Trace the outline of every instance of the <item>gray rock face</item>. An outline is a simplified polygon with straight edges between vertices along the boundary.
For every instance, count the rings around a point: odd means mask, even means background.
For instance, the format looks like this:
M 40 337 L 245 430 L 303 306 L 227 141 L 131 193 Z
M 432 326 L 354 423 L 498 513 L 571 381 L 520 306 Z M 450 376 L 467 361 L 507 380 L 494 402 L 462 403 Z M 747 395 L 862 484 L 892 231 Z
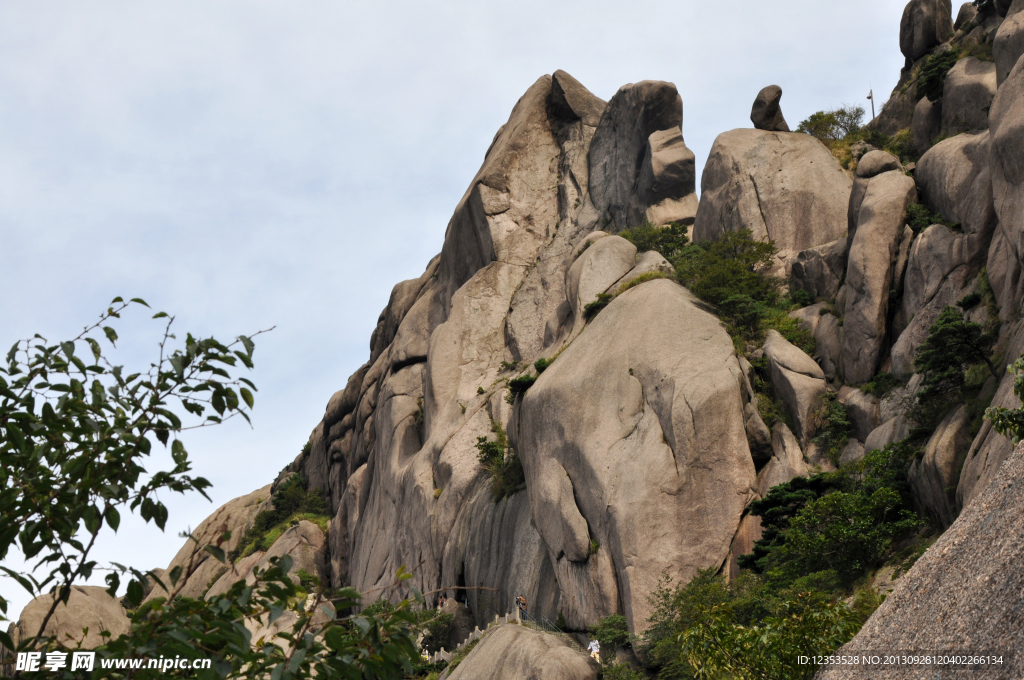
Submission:
M 774 453 L 770 461 L 759 473 L 757 477 L 757 490 L 760 497 L 764 498 L 772 487 L 785 483 L 796 477 L 806 477 L 809 473 L 809 469 L 800 446 L 792 432 L 784 423 L 780 422 L 774 426 L 772 433 L 772 445 Z
M 593 137 L 589 151 L 589 188 L 591 201 L 599 216 L 609 221 L 616 231 L 639 226 L 646 218 L 659 225 L 673 220 L 692 221 L 696 208 L 694 156 L 686 147 L 682 137 L 682 100 L 673 84 L 657 81 L 645 81 L 623 86 L 609 102 Z
M 581 320 L 584 307 L 589 303 L 595 301 L 598 294 L 605 291 L 635 267 L 637 248 L 624 238 L 617 236 L 608 236 L 597 240 L 579 255 L 566 274 L 566 291 L 574 316 Z
M 907 418 L 903 415 L 899 415 L 885 422 L 870 433 L 864 443 L 864 449 L 866 453 L 884 448 L 886 445 L 898 442 L 907 437 L 910 431 L 910 424 Z
M 780 101 L 782 94 L 782 89 L 775 84 L 764 88 L 759 92 L 753 104 L 750 118 L 756 129 L 777 132 L 789 132 L 790 130 L 781 112 Z
M 801 442 L 806 443 L 812 432 L 815 413 L 820 406 L 821 397 L 826 391 L 825 377 L 823 371 L 814 360 L 801 350 L 781 336 L 777 331 L 769 330 L 763 350 L 768 361 L 771 384 L 776 397 L 782 401 L 794 425 L 796 436 Z
M 942 99 L 934 103 L 927 97 L 922 97 L 915 107 L 910 128 L 913 146 L 918 156 L 925 154 L 931 147 L 934 139 L 940 134 L 942 123 Z
M 774 452 L 772 444 L 772 434 L 760 416 L 754 401 L 748 401 L 744 408 L 744 425 L 752 458 L 757 466 L 770 460 Z
M 584 126 L 596 128 L 606 107 L 606 103 L 591 93 L 578 81 L 567 73 L 561 70 L 556 70 L 552 76 L 551 105 L 564 118 L 570 120 L 580 120 Z
M 903 228 L 906 208 L 916 197 L 915 181 L 898 171 L 890 171 L 870 178 L 858 212 L 858 224 L 849 253 L 846 283 L 848 288 L 844 314 L 842 370 L 847 383 L 861 383 L 869 381 L 877 370 L 886 336 L 886 323 L 893 266 Z
M 1014 659 L 999 668 L 991 668 L 985 672 L 987 676 L 1007 680 L 1020 677 L 1023 669 L 1018 651 L 1024 648 L 1024 626 L 1020 625 L 1020 613 L 1024 608 L 1024 526 L 1020 519 L 1024 511 L 1024 447 L 1018 447 L 1004 465 L 995 481 L 974 503 L 965 508 L 957 520 L 896 584 L 894 590 L 853 639 L 835 653 L 849 655 L 886 650 L 945 650 L 988 649 L 1013 651 Z M 880 677 L 872 666 L 847 666 L 822 670 L 816 676 L 817 680 L 843 680 Z M 925 673 L 918 674 L 902 671 L 890 677 L 926 677 Z
M 908 474 L 908 479 L 915 501 L 925 513 L 937 520 L 944 528 L 952 525 L 955 515 L 954 499 L 959 470 L 971 442 L 970 431 L 970 415 L 966 406 L 960 406 L 945 417 L 929 440 L 922 458 L 913 462 Z
M 885 172 L 896 170 L 902 170 L 902 165 L 897 157 L 885 151 L 879 150 L 873 150 L 865 154 L 857 164 L 856 175 L 859 178 L 870 178 Z
M 956 496 L 958 507 L 965 508 L 975 501 L 994 479 L 1003 463 L 1011 454 L 1014 448 L 1011 441 L 993 429 L 990 422 L 986 419 L 972 442 L 962 469 L 957 488 Z M 991 403 L 992 406 L 1014 409 L 1022 407 L 1013 390 L 1013 376 L 1007 373 L 1001 379 Z M 1006 357 L 1019 357 L 1024 349 L 1024 330 L 1018 321 L 1010 330 L 1006 351 Z
M 861 441 L 865 441 L 872 431 L 881 424 L 880 415 L 879 399 L 872 395 L 867 394 L 858 389 L 847 386 L 843 386 L 838 393 L 838 400 L 845 407 L 852 426 L 852 436 Z
M 183 583 L 179 594 L 184 597 L 201 598 L 212 582 L 220 578 L 226 567 L 203 550 L 204 546 L 214 543 L 224 531 L 232 531 L 231 539 L 220 546 L 226 553 L 235 549 L 239 541 L 259 512 L 270 507 L 271 486 L 268 485 L 251 493 L 232 500 L 222 506 L 201 523 L 192 533 L 197 542 L 187 541 L 167 567 L 168 572 L 175 567 L 181 566 Z M 146 599 L 168 596 L 162 589 L 155 586 Z
M 859 441 L 855 439 L 850 439 L 847 444 L 843 449 L 840 455 L 838 463 L 840 468 L 852 464 L 862 459 L 866 452 L 865 446 Z
M 899 376 L 906 376 L 914 373 L 914 360 L 917 349 L 927 338 L 931 326 L 945 307 L 954 304 L 965 295 L 973 291 L 964 287 L 968 279 L 969 269 L 965 266 L 958 266 L 950 272 L 923 306 L 915 308 L 906 307 L 905 310 L 916 309 L 905 328 L 891 349 L 892 373 Z M 915 281 L 919 280 L 919 276 L 914 276 Z M 913 290 L 907 285 L 906 290 Z
M 973 2 L 967 2 L 961 5 L 954 23 L 954 29 L 959 30 L 964 27 L 967 23 L 973 21 L 978 14 L 978 10 Z
M 1021 263 L 1024 259 L 1020 237 L 1024 232 L 1024 188 L 1024 105 L 1024 60 L 1019 60 L 1005 82 L 1001 85 L 993 102 L 990 116 L 992 148 L 991 164 L 994 204 L 999 223 L 989 252 L 988 265 L 989 277 L 1004 319 L 1011 310 L 1017 309 L 1024 296 Z
M 694 241 L 715 240 L 726 231 L 750 230 L 756 239 L 772 239 L 779 250 L 780 263 L 788 263 L 801 251 L 835 241 L 845 236 L 847 207 L 850 195 L 851 181 L 831 153 L 815 138 L 805 134 L 739 129 L 721 134 L 716 138 L 701 180 L 702 193 L 693 232 Z
M 514 624 L 505 624 L 487 633 L 455 669 L 441 676 L 451 680 L 519 680 L 526 677 L 532 680 L 597 680 L 600 676 L 600 666 L 587 655 L 571 647 L 568 643 L 553 635 Z
M 1024 11 L 1017 11 L 1009 14 L 999 27 L 994 37 L 992 48 L 996 69 L 997 85 L 1001 85 L 1006 79 L 1016 63 L 1024 52 Z
M 71 647 L 76 647 L 79 640 L 83 649 L 91 649 L 101 645 L 107 640 L 100 633 L 107 630 L 114 639 L 129 631 L 131 622 L 118 600 L 110 596 L 104 587 L 75 585 L 71 589 L 71 593 L 67 604 L 58 604 L 42 634 L 53 635 Z M 17 622 L 8 628 L 8 633 L 16 645 L 24 639 L 38 635 L 43 622 L 53 603 L 53 595 L 44 595 L 34 599 L 24 608 Z M 83 628 L 88 628 L 88 633 L 83 635 Z M 76 642 L 69 642 L 67 634 Z
M 922 156 L 915 171 L 915 178 L 923 203 L 950 222 L 959 223 L 967 239 L 964 263 L 977 264 L 986 254 L 997 222 L 992 191 L 990 136 L 987 131 L 974 134 L 962 134 L 942 141 Z
M 968 131 L 984 129 L 988 127 L 988 112 L 997 87 L 996 64 L 982 61 L 974 57 L 968 57 L 958 61 L 946 76 L 942 100 L 942 132 L 948 135 L 953 135 Z
M 632 629 L 641 629 L 650 612 L 647 597 L 663 573 L 686 581 L 698 570 L 723 563 L 754 484 L 754 469 L 745 434 L 740 384 L 743 378 L 730 340 L 715 317 L 702 310 L 688 291 L 668 280 L 653 280 L 634 287 L 611 302 L 542 375 L 525 395 L 510 432 L 525 468 L 532 518 L 550 552 L 561 588 L 587 577 L 574 601 L 560 600 L 561 611 L 569 625 L 578 628 L 598 612 L 617 612 L 621 602 Z M 587 549 L 591 539 L 601 546 L 595 553 Z
M 946 40 L 953 32 L 952 10 L 950 0 L 911 0 L 905 8 L 900 25 L 900 50 L 910 61 L 915 61 L 926 55 L 932 48 Z
M 813 299 L 833 300 L 838 292 L 839 286 L 845 271 L 847 244 L 847 238 L 842 238 L 836 241 L 802 251 L 797 254 L 791 265 L 791 286 L 807 291 Z

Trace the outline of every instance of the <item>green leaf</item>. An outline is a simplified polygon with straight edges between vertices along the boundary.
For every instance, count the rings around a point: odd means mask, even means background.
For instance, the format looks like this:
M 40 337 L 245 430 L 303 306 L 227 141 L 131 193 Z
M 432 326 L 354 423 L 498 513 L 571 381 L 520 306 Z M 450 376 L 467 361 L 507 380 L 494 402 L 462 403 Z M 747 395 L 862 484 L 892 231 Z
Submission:
M 123 298 L 119 296 L 113 299 L 110 304 L 112 305 L 114 304 L 121 303 L 123 302 Z
M 0 630 L 0 644 L 8 650 L 14 650 L 17 648 L 8 634 Z
M 168 314 L 164 312 L 159 312 L 155 314 L 154 314 L 152 318 L 155 319 L 163 318 L 168 317 Z
M 119 513 L 114 506 L 108 506 L 106 513 L 106 520 L 109 527 L 116 532 L 119 526 L 120 518 Z
M 252 394 L 250 390 L 242 386 L 239 390 L 243 400 L 250 409 L 253 408 L 254 403 L 254 399 Z
M 181 575 L 182 571 L 181 566 L 176 566 L 169 571 L 168 577 L 172 586 L 176 585 Z
M 149 306 L 143 299 L 139 298 L 132 298 L 131 301 L 142 305 L 148 308 Z
M 114 329 L 108 326 L 104 326 L 103 330 L 107 338 L 111 343 L 111 344 L 116 346 L 116 342 L 118 338 L 117 334 Z
M 212 545 L 208 545 L 203 549 L 210 554 L 221 563 L 226 563 L 226 556 L 224 550 L 216 546 Z
M 130 602 L 136 606 L 140 604 L 143 598 L 143 590 L 142 586 L 138 581 L 133 579 L 128 585 L 127 590 L 127 596 Z

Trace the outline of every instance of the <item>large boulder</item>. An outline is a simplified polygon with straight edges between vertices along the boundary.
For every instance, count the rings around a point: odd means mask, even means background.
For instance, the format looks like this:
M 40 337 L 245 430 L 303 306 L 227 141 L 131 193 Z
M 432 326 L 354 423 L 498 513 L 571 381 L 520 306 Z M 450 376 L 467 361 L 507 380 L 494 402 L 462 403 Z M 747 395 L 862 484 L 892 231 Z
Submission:
M 922 97 L 915 107 L 911 121 L 910 130 L 914 150 L 918 156 L 925 154 L 931 147 L 934 140 L 940 134 L 942 125 L 942 100 L 933 103 L 928 97 Z
M 970 434 L 971 416 L 966 406 L 962 405 L 948 414 L 939 425 L 927 443 L 923 456 L 912 464 L 908 474 L 908 479 L 916 504 L 944 528 L 952 524 L 955 517 L 955 494 L 959 472 L 971 440 Z
M 982 61 L 974 57 L 968 57 L 958 61 L 946 76 L 943 91 L 941 111 L 942 121 L 942 132 L 947 135 L 954 135 L 968 131 L 984 129 L 988 127 L 988 112 L 997 88 L 996 66 L 993 62 Z
M 505 624 L 487 632 L 463 660 L 452 670 L 445 671 L 441 677 L 447 680 L 519 680 L 525 678 L 532 680 L 597 680 L 600 676 L 600 666 L 585 653 L 560 637 L 520 625 Z
M 950 0 L 911 0 L 906 6 L 901 20 L 899 38 L 901 52 L 911 62 L 916 61 L 927 54 L 932 48 L 945 41 L 953 32 L 952 8 Z
M 992 47 L 993 57 L 996 69 L 997 85 L 1001 85 L 1006 79 L 1016 63 L 1024 52 L 1024 3 L 1018 2 L 1016 6 L 1010 8 L 1011 12 L 1002 23 L 995 34 Z
M 869 179 L 857 213 L 857 228 L 850 248 L 846 279 L 847 291 L 844 314 L 842 370 L 847 383 L 861 383 L 869 381 L 875 374 L 883 353 L 887 327 L 886 325 L 892 276 L 907 207 L 917 197 L 914 180 L 897 170 L 882 173 Z
M 673 84 L 659 81 L 643 81 L 623 86 L 609 101 L 595 132 L 589 150 L 589 188 L 591 201 L 598 214 L 616 231 L 636 227 L 646 220 L 659 225 L 673 221 L 692 222 L 697 204 L 695 189 L 696 174 L 693 154 L 686 147 L 681 133 L 683 118 L 681 97 Z
M 775 396 L 782 401 L 793 424 L 795 433 L 800 442 L 806 444 L 812 433 L 815 416 L 821 405 L 821 398 L 826 390 L 825 376 L 823 370 L 813 359 L 774 330 L 769 330 L 763 350 L 767 360 L 771 385 Z
M 715 141 L 701 179 L 702 192 L 693 232 L 695 241 L 714 240 L 726 231 L 750 230 L 756 239 L 770 239 L 775 243 L 782 263 L 788 263 L 802 251 L 832 242 L 845 236 L 847 207 L 850 196 L 851 181 L 828 149 L 815 138 L 804 134 L 745 129 L 738 129 L 720 134 Z
M 842 237 L 836 241 L 802 251 L 792 260 L 791 277 L 791 287 L 804 290 L 814 299 L 834 300 L 845 272 L 846 261 L 847 239 Z
M 118 599 L 110 596 L 104 587 L 74 585 L 71 590 L 67 604 L 59 603 L 48 620 L 42 634 L 55 636 L 62 644 L 73 648 L 80 645 L 84 649 L 91 649 L 106 643 L 107 639 L 101 633 L 109 632 L 112 640 L 128 632 L 131 623 Z M 16 645 L 24 639 L 38 635 L 41 627 L 54 602 L 53 595 L 48 594 L 33 599 L 23 610 L 16 623 L 10 626 L 8 633 Z M 82 632 L 87 627 L 88 633 Z
M 537 379 L 525 395 L 509 431 L 525 469 L 532 519 L 547 546 L 563 592 L 575 583 L 573 596 L 560 600 L 561 613 L 573 629 L 623 608 L 633 630 L 643 629 L 650 612 L 648 597 L 664 574 L 686 583 L 698 570 L 723 564 L 754 484 L 754 467 L 746 440 L 741 389 L 743 376 L 731 342 L 717 318 L 707 312 L 687 290 L 670 281 L 659 278 L 634 287 L 612 301 Z
M 750 118 L 756 129 L 777 132 L 789 132 L 790 129 L 783 116 L 780 106 L 780 101 L 782 94 L 782 89 L 775 84 L 764 88 L 759 92 L 753 104 Z
M 992 191 L 990 134 L 986 131 L 973 134 L 961 134 L 938 143 L 922 156 L 917 165 L 914 176 L 922 202 L 949 222 L 959 224 L 967 240 L 966 260 L 975 263 L 983 259 L 986 255 L 997 220 Z
M 1020 445 L 1002 467 L 997 478 L 974 503 L 965 508 L 953 525 L 926 551 L 851 641 L 835 652 L 839 655 L 879 654 L 891 650 L 927 650 L 931 653 L 990 652 L 1003 655 L 1003 664 L 986 668 L 984 676 L 1008 680 L 1021 677 L 1022 669 L 1019 650 L 1024 649 L 1024 626 L 1020 620 L 1024 605 L 1024 524 L 1019 520 L 1024 512 L 1024 445 Z M 880 677 L 877 665 L 843 665 L 822 669 L 815 680 L 845 680 Z M 884 677 L 937 677 L 931 667 L 926 672 L 906 667 L 889 672 Z
M 783 422 L 778 422 L 772 430 L 772 445 L 774 454 L 766 466 L 757 475 L 757 490 L 760 497 L 764 498 L 774 486 L 786 483 L 796 477 L 805 477 L 809 474 L 810 470 L 804 459 L 804 454 L 796 438 L 788 427 Z
M 597 299 L 597 295 L 604 292 L 635 267 L 637 248 L 629 241 L 619 236 L 609 235 L 593 241 L 591 245 L 581 252 L 566 273 L 566 293 L 573 313 L 578 319 L 582 318 L 585 306 Z
M 853 387 L 843 386 L 838 393 L 838 400 L 845 408 L 851 423 L 852 436 L 861 441 L 865 441 L 872 431 L 880 425 L 880 407 L 878 398 Z

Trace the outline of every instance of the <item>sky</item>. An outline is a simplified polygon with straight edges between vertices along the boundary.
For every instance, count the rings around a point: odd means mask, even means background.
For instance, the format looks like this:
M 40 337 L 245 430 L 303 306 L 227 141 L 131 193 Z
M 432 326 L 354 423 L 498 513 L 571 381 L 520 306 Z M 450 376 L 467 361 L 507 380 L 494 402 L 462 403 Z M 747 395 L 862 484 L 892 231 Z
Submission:
M 125 516 L 118 533 L 104 532 L 93 555 L 144 569 L 166 566 L 182 544 L 179 532 L 194 527 L 222 503 L 268 484 L 299 452 L 331 397 L 369 356 L 369 337 L 395 283 L 418 276 L 441 247 L 447 221 L 516 101 L 537 78 L 562 68 L 606 101 L 625 83 L 651 79 L 675 82 L 684 100 L 684 136 L 701 169 L 718 133 L 748 126 L 751 103 L 762 86 L 781 85 L 783 113 L 792 128 L 813 112 L 847 103 L 865 105 L 869 88 L 884 102 L 904 64 L 897 43 L 903 3 L 889 0 L 653 1 L 373 2 L 187 0 L 165 3 L 0 0 L 0 348 L 37 333 L 54 340 L 73 337 L 117 296 L 145 298 L 152 307 L 173 314 L 178 332 L 225 338 L 275 327 L 257 340 L 252 378 L 259 389 L 251 427 L 240 421 L 184 436 L 196 473 L 212 481 L 211 503 L 198 496 L 162 495 L 171 515 L 165 532 Z M 144 368 L 154 357 L 161 327 L 142 312 L 123 319 L 117 362 Z M 15 617 L 29 598 L 13 581 L 0 577 L 0 591 Z M 150 462 L 154 471 L 170 459 L 159 452 Z M 3 564 L 20 570 L 22 561 L 13 555 Z

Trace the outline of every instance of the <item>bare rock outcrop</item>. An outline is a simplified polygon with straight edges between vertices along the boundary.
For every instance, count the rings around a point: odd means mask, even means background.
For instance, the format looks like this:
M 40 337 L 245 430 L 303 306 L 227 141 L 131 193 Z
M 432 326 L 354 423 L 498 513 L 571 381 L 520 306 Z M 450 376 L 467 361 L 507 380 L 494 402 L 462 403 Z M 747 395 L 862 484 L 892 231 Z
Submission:
M 750 117 L 755 129 L 777 132 L 790 132 L 790 128 L 786 122 L 780 108 L 780 101 L 782 94 L 782 89 L 775 84 L 764 88 L 759 92 L 753 104 Z
M 730 340 L 715 317 L 704 310 L 687 290 L 668 280 L 654 280 L 636 286 L 614 300 L 537 380 L 525 395 L 510 433 L 524 464 L 533 520 L 550 552 L 559 584 L 576 584 L 581 593 L 560 604 L 566 622 L 575 629 L 603 612 L 617 612 L 621 603 L 632 629 L 641 629 L 649 614 L 648 595 L 665 572 L 683 583 L 700 569 L 723 564 L 754 483 L 754 469 L 745 435 L 740 384 L 743 377 Z
M 600 666 L 588 656 L 557 636 L 516 624 L 504 624 L 485 634 L 473 649 L 453 671 L 446 671 L 441 677 L 447 680 L 519 680 L 523 678 L 534 680 L 597 680 L 600 676 Z
M 947 135 L 954 135 L 968 131 L 984 129 L 988 127 L 988 112 L 997 87 L 996 67 L 994 63 L 980 60 L 974 57 L 968 57 L 958 61 L 945 77 L 942 100 L 942 132 Z
M 1001 85 L 1005 81 L 1013 67 L 1024 53 L 1024 2 L 1017 2 L 1010 10 L 994 36 L 992 48 L 994 62 L 996 67 L 997 85 Z
M 821 399 L 826 391 L 825 375 L 821 368 L 813 359 L 774 330 L 769 330 L 763 349 L 767 359 L 771 385 L 776 397 L 782 401 L 793 423 L 796 438 L 805 445 L 812 433 L 814 416 L 821 405 Z
M 717 239 L 723 232 L 749 229 L 756 239 L 772 239 L 779 250 L 780 264 L 787 266 L 802 251 L 836 241 L 846 235 L 846 216 L 852 182 L 828 149 L 815 138 L 805 134 L 746 129 L 737 129 L 719 135 L 715 141 L 701 179 L 701 197 L 693 232 L 696 241 Z
M 891 170 L 868 178 L 862 177 L 860 164 L 857 179 L 867 179 L 857 211 L 857 228 L 852 237 L 846 277 L 847 293 L 844 312 L 842 370 L 846 382 L 855 384 L 869 381 L 877 370 L 883 353 L 886 336 L 889 293 L 892 283 L 892 273 L 902 233 L 907 206 L 916 199 L 916 188 L 913 180 L 897 170 Z M 853 200 L 857 198 L 856 193 L 851 199 L 851 213 Z
M 913 62 L 924 56 L 934 47 L 946 40 L 953 32 L 952 8 L 950 0 L 911 0 L 905 8 L 900 25 L 900 50 L 909 61 Z
M 1018 650 L 1024 649 L 1024 626 L 1021 617 L 1024 603 L 1024 524 L 1019 519 L 1024 513 L 1024 444 L 1016 448 L 991 485 L 971 505 L 967 506 L 949 529 L 931 546 L 906 575 L 898 579 L 896 587 L 854 638 L 835 654 L 877 653 L 881 650 L 927 650 L 934 653 L 965 650 L 994 650 L 1007 660 L 1001 667 L 990 667 L 984 672 L 988 677 L 1004 679 L 1020 678 L 1024 667 Z M 875 666 L 845 666 L 819 670 L 816 680 L 843 680 L 880 677 Z M 906 666 L 888 677 L 932 677 L 933 670 L 924 673 Z
M 970 444 L 970 415 L 966 406 L 962 405 L 948 414 L 938 426 L 926 445 L 923 457 L 913 462 L 908 474 L 908 479 L 915 501 L 924 513 L 931 516 L 943 527 L 951 525 L 955 517 L 955 494 L 959 471 Z
M 791 277 L 791 286 L 804 290 L 814 299 L 834 300 L 845 272 L 846 265 L 847 239 L 844 237 L 836 241 L 802 251 L 792 260 Z
M 757 475 L 757 490 L 760 497 L 765 497 L 772 487 L 785 483 L 796 477 L 806 477 L 810 471 L 798 441 L 788 426 L 780 422 L 775 424 L 772 433 L 772 443 L 774 455 L 765 467 Z
M 616 231 L 636 227 L 646 220 L 658 225 L 676 221 L 692 223 L 697 207 L 695 188 L 696 174 L 693 154 L 684 144 L 681 128 L 683 120 L 682 101 L 674 85 L 657 80 L 625 85 L 609 101 L 590 145 L 589 156 L 590 175 L 589 182 L 590 199 L 599 216 Z
M 942 126 L 942 100 L 933 103 L 928 97 L 922 97 L 915 106 L 910 126 L 910 130 L 914 151 L 920 156 L 926 153 L 931 147 L 935 139 L 940 135 Z
M 68 602 L 58 604 L 43 631 L 43 635 L 54 635 L 62 645 L 73 648 L 91 649 L 106 643 L 106 638 L 100 634 L 108 631 L 113 639 L 129 631 L 131 623 L 118 599 L 110 596 L 104 587 L 74 585 L 71 590 Z M 9 626 L 8 633 L 16 645 L 23 640 L 37 635 L 43 622 L 53 603 L 53 596 L 48 594 L 33 599 L 22 611 L 17 622 Z M 88 633 L 83 633 L 84 628 L 88 628 Z

